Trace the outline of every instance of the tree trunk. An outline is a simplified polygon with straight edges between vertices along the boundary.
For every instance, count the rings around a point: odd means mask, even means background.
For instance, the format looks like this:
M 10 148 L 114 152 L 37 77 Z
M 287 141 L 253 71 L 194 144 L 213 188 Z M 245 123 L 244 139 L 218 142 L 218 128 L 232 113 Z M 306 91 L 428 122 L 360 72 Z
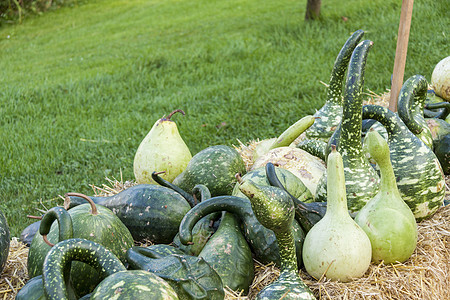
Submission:
M 320 15 L 321 1 L 322 0 L 307 0 L 307 3 L 305 16 L 305 20 L 314 20 L 318 19 Z

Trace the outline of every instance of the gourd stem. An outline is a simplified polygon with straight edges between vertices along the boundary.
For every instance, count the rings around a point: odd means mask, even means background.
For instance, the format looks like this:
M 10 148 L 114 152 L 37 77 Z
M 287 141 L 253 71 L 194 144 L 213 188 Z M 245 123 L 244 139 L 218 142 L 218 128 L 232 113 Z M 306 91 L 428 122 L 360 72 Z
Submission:
M 180 109 L 177 109 L 173 111 L 166 117 L 166 120 L 170 120 L 173 115 L 178 112 L 182 113 L 182 115 L 185 115 L 185 112 L 184 111 Z
M 66 202 L 70 203 L 70 199 L 69 197 L 73 196 L 82 198 L 88 201 L 91 206 L 91 214 L 94 215 L 98 215 L 98 212 L 95 204 L 93 200 L 88 196 L 84 194 L 80 193 L 66 193 L 64 197 Z
M 188 202 L 192 209 L 197 203 L 193 196 L 188 193 L 182 189 L 170 182 L 166 180 L 159 176 L 159 174 L 162 174 L 166 172 L 164 171 L 158 172 L 154 171 L 151 175 L 152 179 L 160 185 L 171 189 L 178 193 Z

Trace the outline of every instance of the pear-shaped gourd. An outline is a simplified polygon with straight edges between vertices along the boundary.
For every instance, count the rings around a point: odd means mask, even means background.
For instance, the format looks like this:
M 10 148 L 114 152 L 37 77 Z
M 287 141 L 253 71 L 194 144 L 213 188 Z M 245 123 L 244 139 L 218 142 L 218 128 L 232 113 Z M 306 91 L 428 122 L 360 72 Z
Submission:
M 184 170 L 192 157 L 191 152 L 183 140 L 179 133 L 176 123 L 170 119 L 174 113 L 179 112 L 185 114 L 182 110 L 177 109 L 164 118 L 159 119 L 153 126 L 141 143 L 138 148 L 134 158 L 134 173 L 136 181 L 141 184 L 145 183 L 150 184 L 155 184 L 151 176 L 154 171 L 159 172 L 165 171 L 163 178 L 171 182 Z
M 356 216 L 355 220 L 367 234 L 371 242 L 372 248 L 372 261 L 377 262 L 384 261 L 385 264 L 397 262 L 403 262 L 409 258 L 415 249 L 417 242 L 417 227 L 415 218 L 411 210 L 403 200 L 398 190 L 393 169 L 390 161 L 389 148 L 385 139 L 380 136 L 377 132 L 373 131 L 368 133 L 367 140 L 369 151 L 372 156 L 380 167 L 381 177 L 381 189 L 376 196 L 367 203 L 359 212 Z
M 305 268 L 310 275 L 318 279 L 324 276 L 332 280 L 346 282 L 362 276 L 367 270 L 370 264 L 372 251 L 370 241 L 366 234 L 354 221 L 350 216 L 347 207 L 347 203 L 345 185 L 344 168 L 341 155 L 334 148 L 328 157 L 327 178 L 327 193 L 328 197 L 326 214 L 321 220 L 312 227 L 305 238 L 303 250 L 303 259 Z
M 269 186 L 260 186 L 249 180 L 242 182 L 239 188 L 250 200 L 253 212 L 260 223 L 266 228 L 274 232 L 278 245 L 280 260 L 280 266 L 281 270 L 279 278 L 274 282 L 263 289 L 258 293 L 256 299 L 316 299 L 308 287 L 301 279 L 298 274 L 298 269 L 295 245 L 292 224 L 294 220 L 294 205 L 289 194 L 280 188 Z

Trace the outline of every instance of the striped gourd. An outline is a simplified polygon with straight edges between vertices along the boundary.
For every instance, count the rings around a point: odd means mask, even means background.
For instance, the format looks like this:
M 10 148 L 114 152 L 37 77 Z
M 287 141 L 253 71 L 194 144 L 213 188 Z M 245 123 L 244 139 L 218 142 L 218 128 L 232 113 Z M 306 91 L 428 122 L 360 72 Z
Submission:
M 361 113 L 362 103 L 362 90 L 363 86 L 365 65 L 369 49 L 373 46 L 373 41 L 365 40 L 356 47 L 351 58 L 346 83 L 345 90 L 342 122 L 329 141 L 329 146 L 326 150 L 328 152 L 332 142 L 336 141 L 337 150 L 341 153 L 344 165 L 345 181 L 348 205 L 348 209 L 352 212 L 356 212 L 360 209 L 378 192 L 380 179 L 373 167 L 369 164 L 362 147 L 361 135 L 362 125 L 362 117 Z M 327 201 L 326 189 L 327 181 L 324 174 L 319 183 L 316 195 L 316 201 Z
M 418 75 L 414 75 L 406 80 L 401 89 L 398 100 L 398 114 L 399 116 L 411 132 L 424 142 L 424 144 L 433 149 L 433 141 L 430 129 L 428 126 L 426 121 L 423 116 L 423 112 L 427 93 L 428 83 L 424 76 Z
M 345 73 L 347 69 L 351 54 L 356 46 L 362 38 L 364 34 L 364 30 L 357 30 L 351 35 L 343 46 L 336 58 L 331 74 L 327 95 L 327 99 L 325 103 L 313 116 L 317 118 L 314 123 L 306 132 L 306 136 L 308 139 L 319 138 L 326 141 L 332 134 L 334 130 L 340 123 L 342 115 L 342 86 Z
M 416 219 L 419 220 L 430 216 L 442 205 L 445 193 L 445 182 L 443 172 L 438 160 L 432 150 L 410 131 L 399 117 L 394 113 L 388 109 L 377 105 L 367 105 L 363 107 L 363 119 L 374 119 L 381 123 L 386 129 L 388 133 L 388 141 L 390 152 L 390 156 L 396 179 L 398 188 L 403 199 L 411 209 Z

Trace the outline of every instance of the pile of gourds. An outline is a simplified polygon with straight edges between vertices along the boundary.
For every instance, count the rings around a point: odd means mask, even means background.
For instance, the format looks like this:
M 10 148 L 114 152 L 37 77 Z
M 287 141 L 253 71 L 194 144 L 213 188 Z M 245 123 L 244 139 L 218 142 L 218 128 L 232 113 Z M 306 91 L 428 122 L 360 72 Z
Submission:
M 135 177 L 138 184 L 109 197 L 91 197 L 76 193 L 66 193 L 64 207 L 55 207 L 46 212 L 39 221 L 26 230 L 29 244 L 28 270 L 30 279 L 17 295 L 17 299 L 224 299 L 224 287 L 247 294 L 254 277 L 254 259 L 264 263 L 274 262 L 281 270 L 279 278 L 258 293 L 257 299 L 316 299 L 298 275 L 300 267 L 317 279 L 323 277 L 344 282 L 363 276 L 372 261 L 388 263 L 406 261 L 415 249 L 417 241 L 417 221 L 430 217 L 444 202 L 445 182 L 441 164 L 433 151 L 433 139 L 423 115 L 428 83 L 422 76 L 414 76 L 406 81 L 400 94 L 398 114 L 376 105 L 361 105 L 365 65 L 373 42 L 362 39 L 364 32 L 358 29 L 345 43 L 334 64 L 326 103 L 315 115 L 302 118 L 276 138 L 265 141 L 256 149 L 253 169 L 247 171 L 242 157 L 234 148 L 223 145 L 211 146 L 192 156 L 171 118 L 178 110 L 156 122 L 137 150 L 134 162 Z M 4 266 L 7 236 L 2 233 L 0 267 Z M 134 241 L 149 241 L 154 244 L 147 247 L 135 246 Z M 293 142 L 303 131 L 307 137 L 297 145 Z M 0 213 L 0 228 L 7 228 L 6 222 Z

